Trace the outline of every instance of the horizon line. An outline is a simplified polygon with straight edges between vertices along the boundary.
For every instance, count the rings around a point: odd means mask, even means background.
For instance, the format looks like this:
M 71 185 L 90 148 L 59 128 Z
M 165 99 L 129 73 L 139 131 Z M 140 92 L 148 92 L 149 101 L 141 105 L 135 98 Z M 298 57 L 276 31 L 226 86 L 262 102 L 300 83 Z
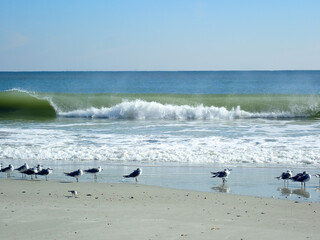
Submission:
M 0 73 L 9 73 L 30 72 L 270 72 L 299 71 L 320 71 L 320 69 L 308 69 L 310 70 L 298 69 L 294 70 L 290 69 L 283 69 L 281 70 L 14 70 L 10 71 L 6 70 L 0 70 Z

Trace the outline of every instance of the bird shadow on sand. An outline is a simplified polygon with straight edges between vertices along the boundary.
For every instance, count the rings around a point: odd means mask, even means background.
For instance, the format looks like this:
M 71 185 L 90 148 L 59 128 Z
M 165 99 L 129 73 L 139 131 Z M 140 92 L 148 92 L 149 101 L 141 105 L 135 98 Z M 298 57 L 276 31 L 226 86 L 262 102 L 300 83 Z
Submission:
M 76 196 L 71 195 L 67 195 L 63 197 L 70 199 L 68 198 L 79 198 Z
M 64 183 L 62 184 L 70 183 L 74 183 L 71 181 L 59 181 L 59 183 Z
M 14 180 L 19 181 L 23 181 L 38 182 L 42 180 L 40 179 L 32 179 L 28 178 L 30 179 L 22 178 L 19 178 L 15 179 L 11 179 Z

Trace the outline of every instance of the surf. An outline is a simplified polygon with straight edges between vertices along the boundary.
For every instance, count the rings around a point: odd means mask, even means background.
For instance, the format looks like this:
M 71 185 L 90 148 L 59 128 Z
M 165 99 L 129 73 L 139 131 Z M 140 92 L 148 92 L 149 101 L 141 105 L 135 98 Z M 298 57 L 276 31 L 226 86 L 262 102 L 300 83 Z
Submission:
M 42 93 L 30 92 L 18 89 L 13 89 L 6 91 L 0 92 L 0 113 L 2 118 L 55 118 L 59 117 L 66 118 L 93 118 L 141 120 L 155 119 L 172 120 L 197 120 L 230 119 L 271 118 L 309 118 L 311 119 L 320 117 L 320 95 L 293 95 L 271 94 L 124 94 L 120 93 L 116 94 L 108 93 L 84 94 L 66 93 Z
M 31 93 L 20 90 L 10 90 L 6 91 L 0 92 L 0 114 L 1 118 L 10 119 L 24 119 L 51 118 L 55 118 L 57 114 L 54 108 L 48 100 L 39 98 L 31 94 Z

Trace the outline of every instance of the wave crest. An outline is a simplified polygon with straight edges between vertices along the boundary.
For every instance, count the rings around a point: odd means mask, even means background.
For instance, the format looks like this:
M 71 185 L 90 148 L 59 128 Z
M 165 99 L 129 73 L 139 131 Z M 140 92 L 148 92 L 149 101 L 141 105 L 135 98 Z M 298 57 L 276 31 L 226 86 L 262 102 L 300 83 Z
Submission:
M 8 118 L 33 118 L 31 119 L 38 118 L 53 118 L 56 116 L 56 112 L 54 108 L 48 99 L 38 97 L 33 93 L 18 89 L 11 89 L 13 90 L 8 90 L 0 93 L 0 109 L 1 117 Z
M 202 95 L 138 94 L 71 94 L 49 93 L 38 93 L 30 92 L 19 89 L 6 90 L 0 93 L 0 109 L 1 117 L 13 118 L 53 118 L 56 116 L 63 117 L 86 118 L 125 119 L 146 120 L 150 119 L 179 120 L 197 120 L 253 118 L 320 118 L 320 113 L 319 109 L 320 103 L 320 96 L 306 95 Z
M 148 119 L 181 120 L 201 120 L 224 119 L 254 118 L 262 117 L 263 118 L 293 117 L 292 114 L 284 112 L 272 113 L 250 113 L 243 110 L 238 106 L 229 110 L 224 107 L 216 107 L 214 106 L 208 107 L 201 105 L 193 107 L 194 106 L 184 105 L 180 106 L 167 104 L 163 104 L 155 102 L 148 102 L 141 100 L 136 100 L 132 101 L 124 101 L 121 103 L 109 108 L 89 108 L 85 110 L 78 110 L 67 112 L 62 112 L 57 115 L 64 117 L 87 118 L 96 118 L 119 119 L 150 120 Z

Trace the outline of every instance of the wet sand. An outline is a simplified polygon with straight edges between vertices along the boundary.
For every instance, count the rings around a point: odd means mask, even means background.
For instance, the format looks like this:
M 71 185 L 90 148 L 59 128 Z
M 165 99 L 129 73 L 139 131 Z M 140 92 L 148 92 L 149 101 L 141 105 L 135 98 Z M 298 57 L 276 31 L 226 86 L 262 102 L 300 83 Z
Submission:
M 130 239 L 250 239 L 268 239 L 283 238 L 290 239 L 318 239 L 320 235 L 319 223 L 320 211 L 320 204 L 276 199 L 192 191 L 171 189 L 137 184 L 121 183 L 115 184 L 60 181 L 48 181 L 8 179 L 0 179 L 0 226 L 1 238 L 6 239 Z M 70 190 L 77 190 L 77 195 L 73 196 Z

